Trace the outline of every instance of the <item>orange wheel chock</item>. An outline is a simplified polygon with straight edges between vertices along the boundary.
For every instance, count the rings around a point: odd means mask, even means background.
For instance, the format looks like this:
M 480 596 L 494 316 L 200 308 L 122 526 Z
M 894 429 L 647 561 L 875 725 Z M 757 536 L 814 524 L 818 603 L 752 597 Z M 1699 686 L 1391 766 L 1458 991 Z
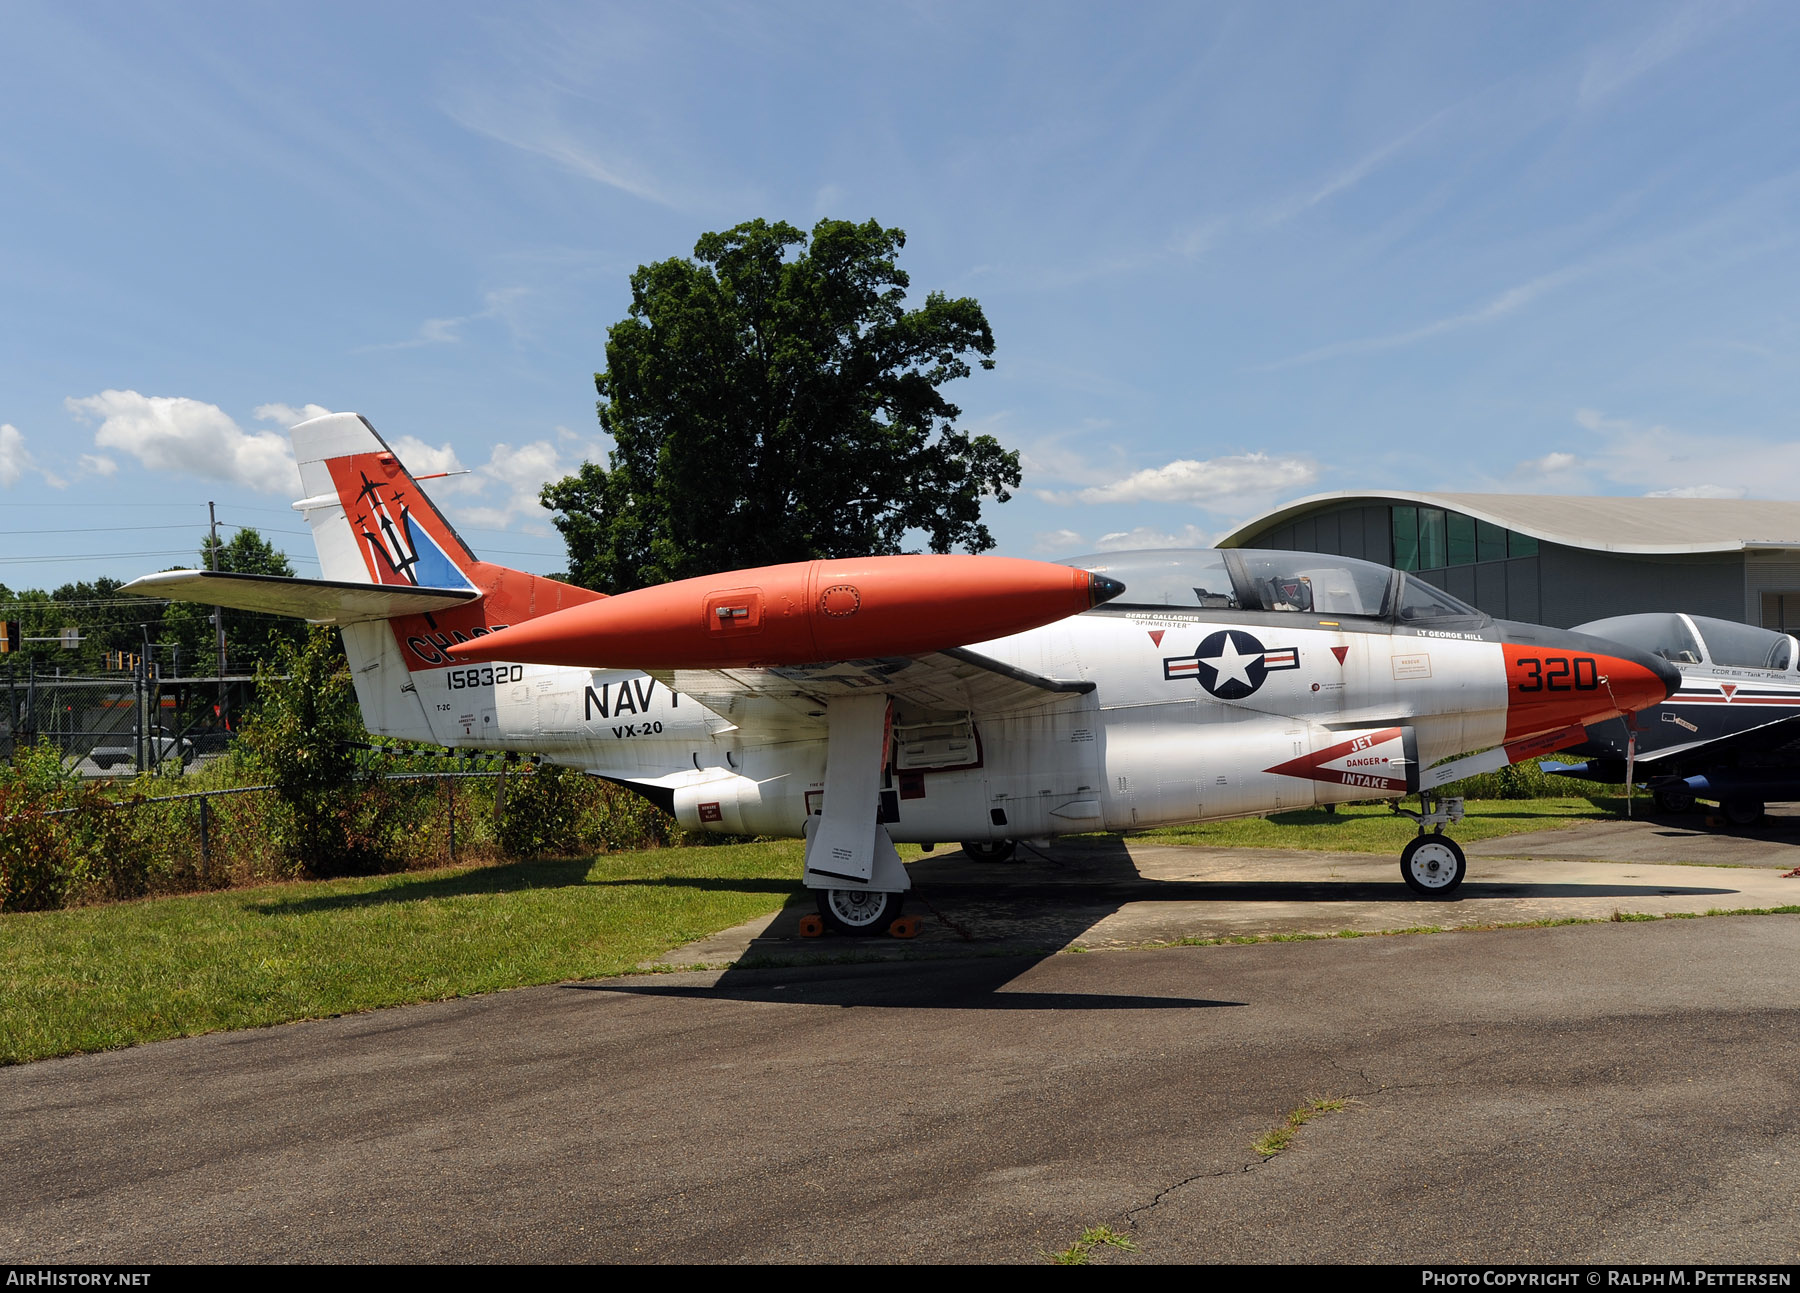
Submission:
M 922 919 L 916 915 L 898 917 L 890 924 L 889 931 L 894 938 L 909 939 L 917 937 L 922 930 Z
M 822 916 L 815 914 L 810 914 L 800 918 L 798 926 L 798 934 L 804 938 L 814 938 L 821 937 L 824 933 L 824 922 Z

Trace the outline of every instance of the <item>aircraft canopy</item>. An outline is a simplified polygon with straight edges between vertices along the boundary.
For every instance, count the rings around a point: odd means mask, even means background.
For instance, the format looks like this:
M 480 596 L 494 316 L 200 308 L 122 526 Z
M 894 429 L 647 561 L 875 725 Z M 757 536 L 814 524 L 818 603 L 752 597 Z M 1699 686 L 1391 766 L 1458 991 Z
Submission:
M 1100 573 L 1124 583 L 1127 591 L 1112 607 L 1147 606 L 1216 610 L 1250 610 L 1377 618 L 1406 624 L 1440 620 L 1484 622 L 1490 617 L 1415 577 L 1375 563 L 1335 555 L 1287 551 L 1234 549 L 1230 550 L 1146 550 L 1096 554 L 1070 559 L 1065 564 Z
M 1709 664 L 1728 667 L 1788 670 L 1795 666 L 1795 640 L 1785 634 L 1755 626 L 1708 617 L 1666 612 L 1611 617 L 1576 626 L 1576 630 L 1636 647 L 1678 664 Z

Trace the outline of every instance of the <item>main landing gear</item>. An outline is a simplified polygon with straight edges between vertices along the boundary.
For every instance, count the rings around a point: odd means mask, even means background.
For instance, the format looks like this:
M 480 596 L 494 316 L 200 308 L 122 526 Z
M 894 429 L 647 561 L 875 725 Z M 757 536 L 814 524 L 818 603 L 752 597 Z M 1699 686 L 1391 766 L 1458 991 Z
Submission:
M 1664 788 L 1653 790 L 1653 801 L 1657 810 L 1674 815 L 1685 814 L 1693 811 L 1695 804 L 1695 797 L 1684 789 L 1672 789 Z
M 999 863 L 1008 861 L 1013 857 L 1016 850 L 1016 842 L 1012 840 L 977 841 L 962 841 L 960 846 L 967 857 L 974 861 L 989 863 Z
M 1419 833 L 1403 850 L 1400 860 L 1401 871 L 1407 886 L 1422 897 L 1447 898 L 1460 886 L 1466 875 L 1466 857 L 1455 841 L 1442 834 L 1444 825 L 1462 820 L 1464 813 L 1463 799 L 1456 797 L 1440 799 L 1421 794 L 1421 812 L 1414 812 L 1394 803 L 1394 812 L 1412 818 L 1418 823 Z
M 900 916 L 905 897 L 903 893 L 888 891 L 832 888 L 815 890 L 818 909 L 826 924 L 837 933 L 853 935 L 871 935 L 886 932 L 894 920 Z

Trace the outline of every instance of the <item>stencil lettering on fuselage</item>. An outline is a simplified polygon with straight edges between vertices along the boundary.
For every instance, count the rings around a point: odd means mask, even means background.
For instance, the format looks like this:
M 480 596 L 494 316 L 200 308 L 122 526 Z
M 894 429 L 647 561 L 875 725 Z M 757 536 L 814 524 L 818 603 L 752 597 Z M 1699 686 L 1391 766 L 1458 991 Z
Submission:
M 1238 629 L 1224 629 L 1208 635 L 1192 655 L 1164 658 L 1165 679 L 1174 680 L 1193 678 L 1210 694 L 1222 700 L 1235 701 L 1252 695 L 1261 687 L 1269 672 L 1299 669 L 1298 648 L 1267 648 L 1252 634 Z

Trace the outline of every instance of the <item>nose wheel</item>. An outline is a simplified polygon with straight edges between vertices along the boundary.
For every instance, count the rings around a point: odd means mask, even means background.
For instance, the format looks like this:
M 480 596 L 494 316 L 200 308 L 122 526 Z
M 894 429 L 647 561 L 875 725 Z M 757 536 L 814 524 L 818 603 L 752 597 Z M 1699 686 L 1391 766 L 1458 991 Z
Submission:
M 1401 872 L 1409 888 L 1424 897 L 1439 898 L 1447 897 L 1459 887 L 1466 875 L 1466 859 L 1460 847 L 1452 840 L 1442 835 L 1433 833 L 1421 835 L 1412 840 L 1401 853 Z

